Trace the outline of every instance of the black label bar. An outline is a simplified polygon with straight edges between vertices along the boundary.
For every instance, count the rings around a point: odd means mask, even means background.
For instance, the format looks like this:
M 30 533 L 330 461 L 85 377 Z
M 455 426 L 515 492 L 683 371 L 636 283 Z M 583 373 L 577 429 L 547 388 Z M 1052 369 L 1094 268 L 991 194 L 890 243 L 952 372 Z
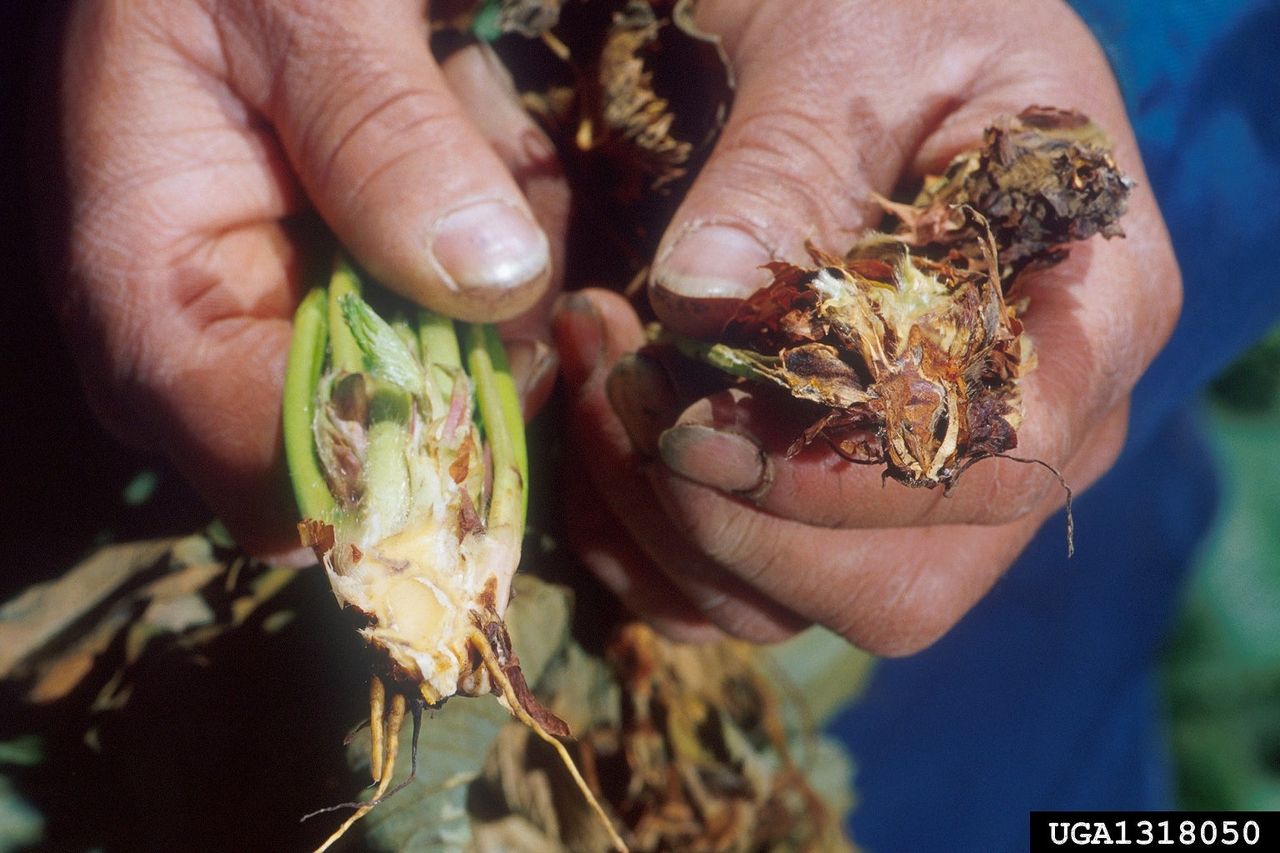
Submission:
M 1273 850 L 1280 849 L 1280 812 L 1163 811 L 1143 812 L 1108 811 L 1090 812 L 1031 811 L 1030 816 L 1030 853 L 1073 853 L 1077 851 L 1159 851 L 1167 853 Z

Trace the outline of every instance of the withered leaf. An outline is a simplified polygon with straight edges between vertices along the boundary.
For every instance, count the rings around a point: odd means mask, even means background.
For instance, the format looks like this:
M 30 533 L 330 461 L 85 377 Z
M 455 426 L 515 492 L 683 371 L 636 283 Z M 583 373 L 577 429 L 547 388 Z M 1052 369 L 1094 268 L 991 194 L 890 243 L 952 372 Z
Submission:
M 565 265 L 576 283 L 609 281 L 621 290 L 648 262 L 665 225 L 715 143 L 729 111 L 734 89 L 733 71 L 717 37 L 698 29 L 694 19 L 695 0 L 578 0 L 552 3 L 533 0 L 486 0 L 472 18 L 461 18 L 451 26 L 481 34 L 508 70 L 521 102 L 555 144 L 565 173 L 575 192 L 574 230 L 583 238 L 569 241 L 574 255 Z M 468 36 L 441 39 L 439 31 L 432 44 L 440 54 L 467 42 Z
M 873 395 L 868 394 L 853 369 L 840 358 L 835 348 L 825 344 L 815 343 L 782 349 L 779 354 L 779 362 L 775 376 L 783 381 L 795 396 L 832 406 L 848 407 L 869 401 Z
M 503 670 L 512 684 L 515 694 L 523 709 L 549 733 L 557 737 L 566 738 L 572 733 L 566 723 L 540 703 L 529 688 L 523 673 L 516 658 L 512 656 L 503 666 Z
M 128 586 L 142 578 L 159 576 L 164 570 L 164 558 L 171 550 L 176 540 L 160 540 L 109 546 L 98 551 L 57 580 L 31 587 L 21 595 L 0 607 L 0 680 L 13 675 L 24 665 L 54 650 L 59 637 L 93 611 L 104 608 L 104 603 L 129 592 Z
M 271 597 L 297 575 L 293 568 L 271 568 L 239 558 L 231 562 L 206 536 L 197 536 L 113 545 L 99 550 L 59 579 L 33 587 L 0 608 L 0 678 L 23 682 L 27 700 L 38 705 L 63 700 L 88 683 L 100 687 L 94 711 L 117 710 L 128 700 L 133 673 L 156 648 L 198 648 L 240 625 L 236 613 L 254 607 Z
M 830 331 L 829 325 L 816 310 L 819 297 L 817 292 L 806 286 L 813 270 L 775 261 L 766 267 L 774 276 L 771 286 L 758 291 L 742 305 L 728 322 L 720 337 L 726 343 L 750 346 L 766 352 L 786 346 L 822 341 Z
M 593 138 L 590 123 L 584 124 L 579 143 L 584 150 L 599 145 L 617 147 L 615 157 L 624 163 L 628 171 L 637 171 L 646 176 L 650 187 L 654 189 L 683 175 L 682 164 L 688 159 L 692 146 L 690 142 L 676 139 L 670 134 L 674 116 L 669 109 L 669 102 L 653 90 L 653 72 L 647 68 L 644 54 L 657 40 L 662 25 L 656 18 L 647 3 L 632 3 L 616 17 L 601 54 L 600 81 L 602 90 L 599 138 Z M 625 194 L 634 192 L 637 196 L 645 190 L 645 186 L 636 186 Z
M 1037 363 L 1020 318 L 1030 302 L 1016 287 L 1020 271 L 1056 263 L 1065 256 L 1064 244 L 1096 235 L 1122 236 L 1119 223 L 1132 182 L 1119 172 L 1103 132 L 1080 113 L 1033 106 L 1016 117 L 999 120 L 987 130 L 982 148 L 957 156 L 942 176 L 927 180 L 914 205 L 879 200 L 898 223 L 893 233 L 869 232 L 840 258 L 809 244 L 810 265 L 768 264 L 773 282 L 743 301 L 713 344 L 684 340 L 659 330 L 650 336 L 735 376 L 784 386 L 796 399 L 819 403 L 827 408 L 792 445 L 793 453 L 820 439 L 851 463 L 885 464 L 885 475 L 910 486 L 950 486 L 976 460 L 1007 454 L 1015 446 L 1022 417 L 1019 382 Z
M 794 397 L 834 407 L 848 408 L 869 401 L 872 396 L 865 390 L 859 377 L 847 363 L 841 360 L 835 347 L 820 342 L 782 349 L 777 356 L 762 355 L 752 350 L 717 344 L 705 352 L 705 359 L 725 371 L 746 378 L 767 379 L 788 389 Z
M 335 547 L 335 531 L 333 526 L 327 523 L 312 519 L 305 519 L 297 525 L 302 546 L 312 548 L 317 560 L 322 561 L 325 555 Z
M 742 851 L 768 849 L 779 843 L 790 849 L 849 849 L 839 830 L 839 813 L 828 809 L 793 762 L 780 698 L 769 684 L 750 646 L 732 641 L 700 646 L 671 643 L 640 623 L 624 626 L 607 652 L 623 689 L 622 755 L 626 758 L 631 782 L 619 810 L 626 818 L 638 848 Z M 603 761 L 608 755 L 609 743 L 595 742 Z
M 500 32 L 515 32 L 528 37 L 540 36 L 553 28 L 559 20 L 563 0 L 498 0 L 498 18 Z
M 796 397 L 821 403 L 833 410 L 804 435 L 806 443 L 822 437 L 851 462 L 886 462 L 888 475 L 910 486 L 948 485 L 975 457 L 993 455 L 1012 447 L 1016 417 L 1017 383 L 1023 353 L 1013 312 L 1005 305 L 999 282 L 980 266 L 958 266 L 916 255 L 899 242 L 871 239 L 857 244 L 844 261 L 810 247 L 814 267 L 773 264 L 774 282 L 745 301 L 723 332 L 720 359 L 740 362 L 752 376 L 784 386 Z M 1001 424 L 969 423 L 972 417 L 999 420 Z M 979 442 L 970 441 L 971 429 L 984 438 Z
M 982 235 L 960 209 L 969 206 L 986 218 L 997 246 L 1003 275 L 1008 286 L 1016 273 L 1031 264 L 1057 262 L 1056 250 L 1065 244 L 1099 234 L 1108 237 L 1124 236 L 1119 221 L 1134 183 L 1119 171 L 1105 133 L 1082 113 L 1033 105 L 1015 117 L 1001 119 L 988 128 L 981 148 L 957 156 L 942 175 L 928 180 L 912 205 L 885 203 L 886 209 L 902 220 L 896 234 L 913 245 L 954 244 L 972 248 Z
M 566 592 L 525 575 L 513 608 L 524 601 L 530 621 L 511 615 L 512 634 L 522 641 L 532 631 L 546 644 L 558 643 L 550 655 L 538 653 L 546 668 L 530 657 L 528 673 L 547 705 L 570 722 L 579 739 L 573 749 L 583 776 L 608 804 L 633 850 L 709 850 L 742 851 L 804 849 L 839 851 L 851 849 L 842 834 L 843 814 L 850 806 L 848 761 L 838 747 L 815 740 L 815 717 L 779 672 L 786 671 L 808 687 L 822 673 L 841 673 L 840 683 L 827 685 L 823 714 L 849 696 L 861 677 L 859 668 L 812 633 L 767 657 L 758 649 L 737 641 L 692 647 L 669 642 L 646 627 L 628 623 L 606 641 L 604 653 L 585 651 L 568 628 Z M 497 850 L 505 843 L 593 853 L 606 847 L 609 841 L 547 746 L 525 729 L 508 724 L 492 745 L 482 775 L 470 783 L 471 850 Z M 804 662 L 793 674 L 798 654 Z
M 695 29 L 688 0 L 671 4 L 631 0 L 616 14 L 604 38 L 595 75 L 599 90 L 588 94 L 576 141 L 581 151 L 593 150 L 607 161 L 618 182 L 613 191 L 618 201 L 631 204 L 651 193 L 661 193 L 689 172 L 696 152 L 704 152 L 726 116 L 733 81 L 718 40 Z M 687 85 L 691 77 L 700 81 L 698 86 Z

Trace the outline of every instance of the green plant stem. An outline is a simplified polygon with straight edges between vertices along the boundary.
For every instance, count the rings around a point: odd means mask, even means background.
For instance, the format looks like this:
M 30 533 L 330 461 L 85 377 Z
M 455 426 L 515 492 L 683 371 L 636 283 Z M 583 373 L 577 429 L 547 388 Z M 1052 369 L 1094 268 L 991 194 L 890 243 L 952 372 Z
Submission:
M 460 324 L 468 368 L 476 390 L 476 397 L 483 426 L 492 457 L 494 474 L 493 495 L 487 517 L 491 526 L 511 522 L 516 530 L 523 530 L 527 510 L 528 490 L 528 462 L 522 409 L 517 391 L 506 360 L 505 351 L 495 328 L 487 324 Z
M 399 530 L 411 509 L 412 493 L 408 463 L 410 449 L 410 433 L 406 424 L 393 417 L 372 421 L 368 430 L 368 440 L 363 472 L 364 489 L 359 522 L 361 535 L 367 542 L 376 542 Z
M 422 308 L 417 315 L 418 337 L 422 359 L 427 375 L 427 387 L 433 412 L 442 411 L 438 406 L 447 406 L 452 393 L 455 380 L 462 369 L 462 361 L 456 328 L 453 319 Z
M 472 34 L 479 40 L 486 43 L 496 41 L 502 34 L 500 16 L 501 10 L 500 3 L 495 0 L 488 0 L 476 11 L 471 28 Z
M 711 343 L 680 335 L 653 323 L 647 330 L 647 336 L 651 342 L 671 345 L 687 357 L 703 362 L 730 374 L 750 379 L 761 379 L 761 374 L 777 368 L 781 363 L 780 358 L 760 354 L 750 350 L 732 348 L 723 344 Z
M 344 298 L 349 295 L 358 299 L 361 291 L 361 285 L 358 277 L 350 263 L 342 253 L 338 253 L 328 288 L 328 323 L 330 331 L 330 356 L 332 371 L 337 374 L 361 372 L 364 366 L 363 354 L 347 323 L 343 308 Z
M 327 294 L 324 288 L 316 287 L 303 299 L 295 314 L 294 331 L 289 350 L 283 394 L 282 429 L 285 453 L 297 505 L 302 517 L 327 520 L 333 516 L 335 504 L 315 451 L 313 424 L 315 415 L 316 390 L 323 370 L 328 336 L 326 309 Z

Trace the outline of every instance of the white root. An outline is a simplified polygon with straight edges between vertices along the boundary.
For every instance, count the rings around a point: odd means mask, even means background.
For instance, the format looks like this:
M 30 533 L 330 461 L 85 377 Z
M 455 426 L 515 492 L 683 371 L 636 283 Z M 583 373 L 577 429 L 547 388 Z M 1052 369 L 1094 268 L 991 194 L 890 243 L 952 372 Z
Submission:
M 392 698 L 390 710 L 387 715 L 385 733 L 381 732 L 383 721 L 382 705 L 385 699 L 385 690 L 379 679 L 375 678 L 378 688 L 371 687 L 371 729 L 375 745 L 381 741 L 384 747 L 382 755 L 376 747 L 371 756 L 371 767 L 381 769 L 375 772 L 375 780 L 380 775 L 379 785 L 371 799 L 361 806 L 340 825 L 313 853 L 323 853 L 335 843 L 360 819 L 382 800 L 390 784 L 399 747 L 400 735 L 406 712 L 406 697 L 398 692 Z
M 382 778 L 382 765 L 384 724 L 385 704 L 385 685 L 379 677 L 375 676 L 370 681 L 370 718 L 371 752 L 370 769 L 373 782 L 379 782 Z

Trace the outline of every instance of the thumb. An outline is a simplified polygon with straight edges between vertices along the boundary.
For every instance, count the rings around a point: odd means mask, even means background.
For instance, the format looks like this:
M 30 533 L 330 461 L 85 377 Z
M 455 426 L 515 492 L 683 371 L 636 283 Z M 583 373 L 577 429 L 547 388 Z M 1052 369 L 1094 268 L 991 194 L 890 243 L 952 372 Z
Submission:
M 462 319 L 496 321 L 512 318 L 530 308 L 548 287 L 550 266 L 548 240 L 503 162 L 467 117 L 430 54 L 421 2 L 336 4 L 318 1 L 283 4 L 246 3 L 244 35 L 255 43 L 248 52 L 266 61 L 245 83 L 258 94 L 307 193 L 341 240 L 374 276 L 403 295 L 433 309 Z
M 670 224 L 658 248 L 649 289 L 654 308 L 663 321 L 685 333 L 706 337 L 717 333 L 740 301 L 770 280 L 760 266 L 772 260 L 804 258 L 803 241 L 811 238 L 827 249 L 840 250 L 879 216 L 869 192 L 888 193 L 902 170 L 916 119 L 888 114 L 904 84 L 884 77 L 874 61 L 858 62 L 861 52 L 848 51 L 847 44 L 873 42 L 865 34 L 855 41 L 845 3 L 801 2 L 797 4 L 758 4 L 746 16 L 729 0 L 711 0 L 698 6 L 698 25 L 720 36 L 739 82 L 733 107 L 718 143 Z M 874 102 L 858 93 L 876 93 Z

